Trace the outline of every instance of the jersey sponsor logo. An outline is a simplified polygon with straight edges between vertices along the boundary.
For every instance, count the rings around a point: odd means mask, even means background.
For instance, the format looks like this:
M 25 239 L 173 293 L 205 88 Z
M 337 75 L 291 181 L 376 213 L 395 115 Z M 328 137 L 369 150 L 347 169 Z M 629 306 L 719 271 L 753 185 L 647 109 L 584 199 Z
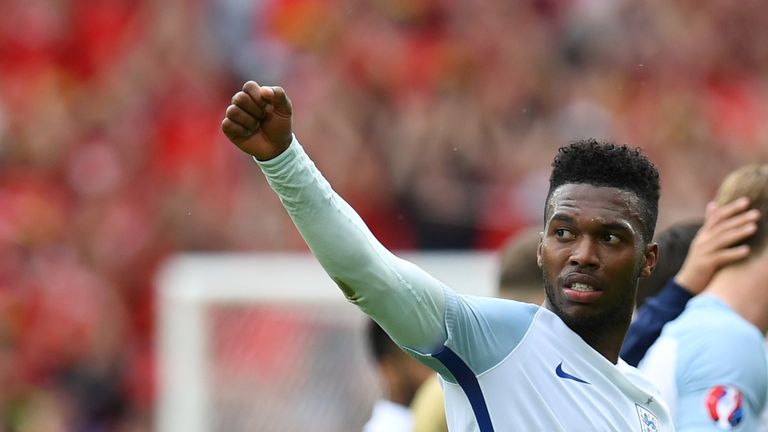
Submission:
M 659 432 L 659 423 L 657 419 L 654 414 L 647 409 L 637 404 L 636 405 L 637 412 L 640 422 L 640 428 L 641 432 Z
M 743 395 L 740 390 L 733 386 L 719 385 L 709 389 L 705 398 L 705 408 L 711 419 L 721 430 L 730 430 L 736 427 L 742 420 L 744 415 L 743 406 Z
M 582 379 L 563 371 L 562 367 L 562 363 L 558 364 L 555 370 L 557 376 L 564 379 L 568 379 L 573 380 L 577 382 L 586 384 L 590 384 L 590 383 Z

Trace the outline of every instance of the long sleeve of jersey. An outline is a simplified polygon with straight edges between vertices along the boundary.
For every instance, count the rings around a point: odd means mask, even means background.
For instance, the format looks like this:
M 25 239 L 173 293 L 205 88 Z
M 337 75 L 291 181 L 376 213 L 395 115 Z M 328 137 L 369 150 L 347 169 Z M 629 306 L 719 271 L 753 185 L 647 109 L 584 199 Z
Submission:
M 399 345 L 421 353 L 429 353 L 447 340 L 447 332 L 445 326 L 445 288 L 442 283 L 418 267 L 392 254 L 377 240 L 356 213 L 331 187 L 295 138 L 286 151 L 271 160 L 257 162 L 272 188 L 277 194 L 309 248 L 327 273 L 341 289 L 347 299 L 379 323 Z
M 637 366 L 650 346 L 654 343 L 661 333 L 662 329 L 666 323 L 678 317 L 683 311 L 687 303 L 693 296 L 671 278 L 664 287 L 656 296 L 649 299 L 643 306 L 639 308 L 635 319 L 631 324 L 621 349 L 620 356 L 630 365 Z

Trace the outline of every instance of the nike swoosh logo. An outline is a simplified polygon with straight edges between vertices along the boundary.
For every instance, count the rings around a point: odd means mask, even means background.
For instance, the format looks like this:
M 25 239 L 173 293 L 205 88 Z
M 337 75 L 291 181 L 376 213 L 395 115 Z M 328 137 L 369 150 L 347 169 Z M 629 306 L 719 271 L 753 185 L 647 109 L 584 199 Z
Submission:
M 592 384 L 582 379 L 568 373 L 562 370 L 562 362 L 556 367 L 555 371 L 557 376 L 561 378 L 573 380 L 577 382 L 578 382 L 586 384 Z

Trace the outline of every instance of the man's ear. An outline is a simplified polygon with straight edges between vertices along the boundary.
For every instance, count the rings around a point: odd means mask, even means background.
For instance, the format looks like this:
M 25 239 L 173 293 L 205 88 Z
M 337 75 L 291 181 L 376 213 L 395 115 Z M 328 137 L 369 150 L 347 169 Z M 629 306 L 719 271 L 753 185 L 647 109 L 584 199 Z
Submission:
M 651 274 L 657 263 L 658 259 L 658 243 L 653 243 L 646 245 L 644 255 L 643 264 L 640 273 L 640 277 L 644 278 L 648 278 Z
M 543 232 L 539 232 L 539 240 L 537 248 L 537 264 L 540 269 L 542 268 L 542 254 L 543 236 Z

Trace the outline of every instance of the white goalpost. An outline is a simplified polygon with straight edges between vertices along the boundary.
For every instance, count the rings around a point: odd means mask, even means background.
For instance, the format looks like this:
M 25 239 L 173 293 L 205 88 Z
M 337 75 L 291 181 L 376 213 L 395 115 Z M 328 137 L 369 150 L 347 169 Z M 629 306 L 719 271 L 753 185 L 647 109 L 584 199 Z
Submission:
M 157 277 L 158 295 L 157 367 L 158 385 L 156 428 L 158 432 L 260 431 L 267 432 L 318 431 L 358 431 L 369 414 L 371 405 L 380 390 L 366 351 L 362 330 L 365 316 L 347 301 L 312 255 L 300 253 L 186 254 L 176 255 L 164 265 Z M 496 295 L 497 254 L 489 252 L 441 252 L 437 253 L 403 253 L 399 255 L 417 264 L 459 292 L 477 295 Z

